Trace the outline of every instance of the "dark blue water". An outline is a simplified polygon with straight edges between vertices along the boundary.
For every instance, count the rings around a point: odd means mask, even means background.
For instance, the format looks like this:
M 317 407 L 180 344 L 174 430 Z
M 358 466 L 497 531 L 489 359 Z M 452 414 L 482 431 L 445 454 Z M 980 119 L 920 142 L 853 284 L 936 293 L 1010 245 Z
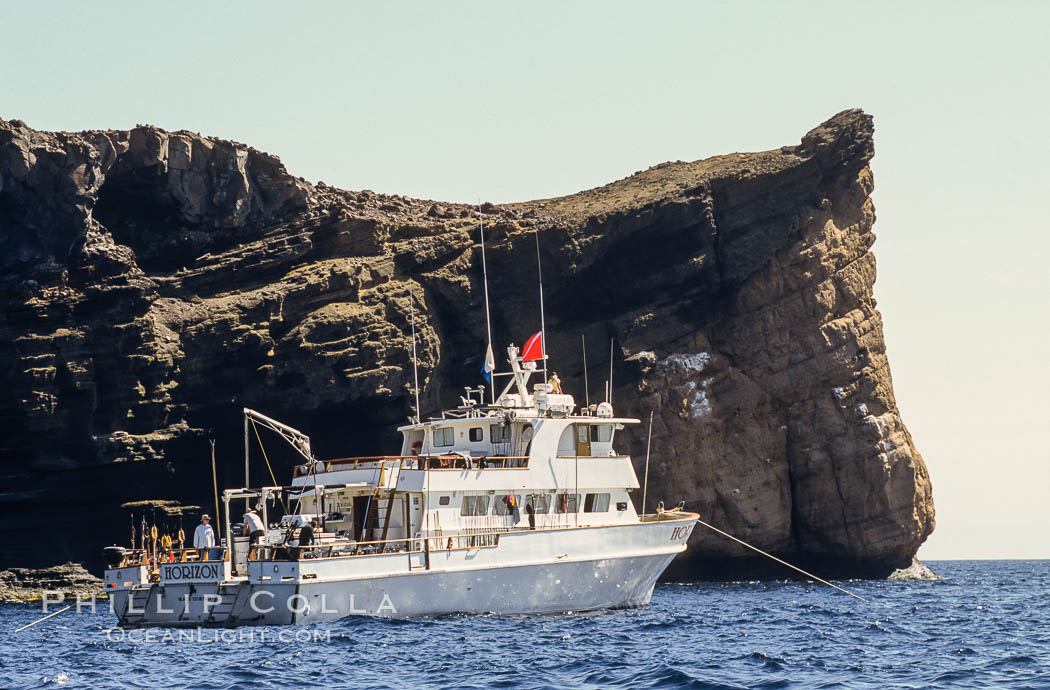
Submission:
M 460 616 L 404 621 L 357 619 L 308 628 L 266 628 L 204 633 L 205 640 L 177 640 L 178 631 L 152 630 L 155 639 L 108 639 L 106 631 L 115 620 L 107 613 L 67 612 L 19 634 L 11 631 L 41 616 L 39 607 L 8 605 L 0 606 L 0 684 L 4 687 L 173 687 L 229 688 L 326 686 L 333 687 L 534 687 L 665 688 L 1050 687 L 1050 561 L 955 561 L 928 564 L 947 580 L 932 582 L 839 582 L 868 600 L 861 602 L 824 586 L 792 582 L 660 585 L 648 609 L 558 616 Z M 294 639 L 316 635 L 319 641 Z

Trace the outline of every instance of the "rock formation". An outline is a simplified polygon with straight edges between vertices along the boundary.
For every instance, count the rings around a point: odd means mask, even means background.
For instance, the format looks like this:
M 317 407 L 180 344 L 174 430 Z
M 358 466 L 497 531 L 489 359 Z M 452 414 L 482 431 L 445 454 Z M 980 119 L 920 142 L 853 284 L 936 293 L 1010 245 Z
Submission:
M 477 385 L 485 341 L 476 210 L 466 206 L 315 186 L 290 176 L 277 158 L 233 142 L 142 126 L 129 131 L 50 133 L 0 120 L 0 276 L 4 309 L 0 329 L 0 457 L 3 564 L 44 565 L 79 559 L 97 567 L 99 546 L 126 539 L 128 501 L 169 500 L 212 506 L 208 438 L 217 439 L 220 484 L 243 484 L 240 408 L 250 406 L 305 430 L 320 457 L 395 451 L 395 427 L 411 412 L 410 300 L 415 302 L 424 413 L 454 403 L 463 385 Z M 542 249 L 549 353 L 567 391 L 584 398 L 581 333 L 587 338 L 591 400 L 601 397 L 613 342 L 613 399 L 619 412 L 646 418 L 655 410 L 649 504 L 682 500 L 712 523 L 762 548 L 839 573 L 880 576 L 907 565 L 935 524 L 928 473 L 896 408 L 873 284 L 872 120 L 855 109 L 840 113 L 804 136 L 800 145 L 688 163 L 665 163 L 601 188 L 550 200 L 484 207 L 496 351 L 538 330 L 535 235 Z M 753 554 L 699 527 L 688 555 L 677 564 L 674 576 L 703 577 L 755 571 Z M 620 437 L 641 469 L 645 447 L 645 424 Z M 270 444 L 270 463 L 278 481 L 287 478 L 293 458 Z M 269 470 L 256 452 L 252 477 L 269 480 Z
M 30 568 L 16 568 L 0 571 L 0 602 L 24 602 L 44 599 L 45 593 L 52 606 L 52 611 L 57 600 L 87 599 L 103 590 L 104 585 L 101 579 L 91 574 L 79 563 L 66 563 L 38 569 Z M 99 602 L 100 606 L 105 606 L 105 602 Z

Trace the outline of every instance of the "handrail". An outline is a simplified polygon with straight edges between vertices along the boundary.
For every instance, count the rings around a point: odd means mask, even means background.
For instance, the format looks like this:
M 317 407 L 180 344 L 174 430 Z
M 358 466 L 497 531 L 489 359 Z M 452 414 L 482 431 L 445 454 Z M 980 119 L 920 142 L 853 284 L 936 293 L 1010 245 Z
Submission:
M 615 454 L 613 455 L 609 455 L 595 456 L 591 455 L 587 456 L 583 455 L 557 455 L 555 459 L 622 459 L 630 457 L 625 454 Z
M 375 469 L 376 465 L 383 464 L 387 462 L 398 462 L 403 464 L 404 460 L 415 459 L 415 456 L 364 456 L 353 458 L 339 458 L 326 461 L 317 461 L 324 465 L 324 472 L 332 471 L 333 465 L 353 464 L 353 469 L 358 469 L 360 464 L 366 463 L 370 466 L 366 469 Z M 307 464 L 295 465 L 293 472 L 293 477 L 298 477 L 307 476 L 315 472 L 312 463 L 305 463 Z
M 161 551 L 155 555 L 149 550 L 135 549 L 126 551 L 118 568 L 140 566 L 153 567 L 168 563 L 207 562 L 222 562 L 226 560 L 227 552 L 227 547 L 214 546 L 200 548 L 194 547 L 174 548 Z M 219 558 L 210 558 L 208 554 L 217 550 L 222 553 Z M 204 550 L 203 559 L 200 551 Z
M 432 552 L 466 549 L 489 548 L 498 546 L 500 534 L 505 534 L 510 530 L 504 530 L 465 534 L 460 534 L 355 542 L 344 542 L 306 546 L 263 544 L 252 546 L 248 556 L 249 562 L 287 560 L 317 559 L 383 555 L 402 553 L 420 553 L 428 548 Z M 276 558 L 280 554 L 286 558 Z
M 502 455 L 484 456 L 466 458 L 459 453 L 440 453 L 438 454 L 402 456 L 370 456 L 339 458 L 321 462 L 324 472 L 338 471 L 351 464 L 353 470 L 362 469 L 374 470 L 379 466 L 388 463 L 398 463 L 399 469 L 419 470 L 424 469 L 440 470 L 455 469 L 524 469 L 528 467 L 529 456 L 506 456 Z M 308 476 L 316 471 L 310 464 L 295 465 L 293 477 Z M 507 465 L 511 461 L 515 461 L 515 465 Z
M 645 523 L 684 519 L 690 516 L 695 516 L 698 514 L 685 511 L 671 510 L 661 512 L 642 514 L 638 516 L 640 523 Z
M 469 460 L 458 454 L 445 454 L 441 455 L 421 456 L 426 462 L 427 469 L 436 470 L 451 470 L 476 469 L 480 470 L 495 469 L 524 469 L 528 467 L 529 456 L 489 456 L 471 457 Z M 520 464 L 507 465 L 511 461 L 519 462 L 524 461 Z

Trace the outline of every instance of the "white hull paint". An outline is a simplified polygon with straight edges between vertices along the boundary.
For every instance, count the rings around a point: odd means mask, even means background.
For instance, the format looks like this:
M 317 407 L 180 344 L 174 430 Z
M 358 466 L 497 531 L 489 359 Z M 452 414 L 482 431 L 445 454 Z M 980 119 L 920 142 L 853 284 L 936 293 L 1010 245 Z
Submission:
M 114 609 L 122 626 L 170 626 L 175 627 L 302 624 L 341 619 L 348 616 L 410 617 L 462 613 L 523 614 L 647 606 L 657 579 L 685 543 L 697 516 L 683 513 L 678 519 L 620 526 L 505 533 L 497 546 L 434 551 L 429 554 L 430 568 L 426 569 L 426 554 L 417 552 L 315 560 L 254 563 L 249 577 L 220 583 L 162 583 L 113 591 Z

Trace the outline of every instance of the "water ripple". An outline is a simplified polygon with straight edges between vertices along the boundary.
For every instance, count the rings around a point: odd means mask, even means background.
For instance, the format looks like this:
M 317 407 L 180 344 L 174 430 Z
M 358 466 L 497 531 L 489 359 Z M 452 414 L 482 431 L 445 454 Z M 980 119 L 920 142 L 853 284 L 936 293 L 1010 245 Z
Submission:
M 817 584 L 786 581 L 660 585 L 648 609 L 544 616 L 455 616 L 401 621 L 354 619 L 308 628 L 259 628 L 243 639 L 240 631 L 207 632 L 205 640 L 180 639 L 177 631 L 155 631 L 155 639 L 120 637 L 108 613 L 67 613 L 16 635 L 12 630 L 39 617 L 38 607 L 0 605 L 0 688 L 193 687 L 214 689 L 291 687 L 468 688 L 717 688 L 1050 687 L 1050 613 L 1034 595 L 1050 589 L 1050 561 L 936 562 L 931 567 L 949 579 L 936 582 L 853 582 L 846 585 L 868 600 L 861 603 Z M 278 639 L 280 632 L 316 634 L 319 639 Z

